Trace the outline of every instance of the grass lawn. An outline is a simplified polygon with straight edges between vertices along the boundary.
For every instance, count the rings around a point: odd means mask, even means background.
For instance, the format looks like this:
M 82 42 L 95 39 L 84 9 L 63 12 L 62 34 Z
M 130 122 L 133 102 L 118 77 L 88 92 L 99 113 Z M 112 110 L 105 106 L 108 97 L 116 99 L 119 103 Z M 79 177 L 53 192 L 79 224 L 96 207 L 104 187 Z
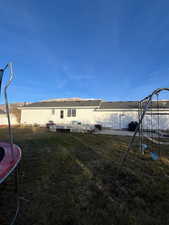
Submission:
M 22 161 L 20 165 L 20 196 L 26 200 L 21 200 L 21 208 L 15 225 L 165 225 L 169 224 L 169 156 L 168 146 L 161 147 L 161 160 L 153 161 L 148 153 L 144 156 L 139 153 L 137 143 L 133 150 L 129 155 L 128 159 L 118 176 L 117 174 L 120 159 L 126 150 L 129 142 L 129 137 L 104 135 L 84 134 L 67 134 L 49 133 L 44 129 L 14 128 L 15 143 L 22 148 L 23 152 Z M 14 192 L 14 176 L 10 176 L 5 183 L 0 185 L 0 225 L 9 224 L 9 219 L 13 215 L 16 203 Z M 0 140 L 7 140 L 7 129 L 0 129 Z

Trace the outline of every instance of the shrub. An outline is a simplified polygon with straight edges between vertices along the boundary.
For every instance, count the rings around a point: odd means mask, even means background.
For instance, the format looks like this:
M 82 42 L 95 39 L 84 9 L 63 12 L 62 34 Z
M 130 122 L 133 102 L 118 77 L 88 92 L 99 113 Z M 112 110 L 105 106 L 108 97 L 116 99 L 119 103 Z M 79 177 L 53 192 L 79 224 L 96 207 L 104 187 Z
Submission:
M 102 126 L 99 124 L 95 124 L 95 129 L 100 130 L 102 130 Z
M 17 122 L 20 123 L 21 117 L 21 110 L 15 107 L 13 109 L 12 107 L 11 113 L 15 115 Z
M 128 125 L 128 130 L 131 131 L 135 131 L 137 126 L 138 126 L 138 122 L 136 121 L 131 121 Z

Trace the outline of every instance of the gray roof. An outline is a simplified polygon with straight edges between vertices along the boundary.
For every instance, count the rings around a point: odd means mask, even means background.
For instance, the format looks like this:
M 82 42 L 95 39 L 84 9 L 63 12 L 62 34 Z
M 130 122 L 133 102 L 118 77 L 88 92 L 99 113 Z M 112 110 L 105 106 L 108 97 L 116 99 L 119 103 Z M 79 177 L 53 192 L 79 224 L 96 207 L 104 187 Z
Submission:
M 100 108 L 101 109 L 127 109 L 134 108 L 138 108 L 138 102 L 134 101 L 130 101 L 126 102 L 122 101 L 115 101 L 111 102 L 102 102 Z
M 95 107 L 99 106 L 99 105 L 101 101 L 102 100 L 89 100 L 87 101 L 58 101 L 42 102 L 38 102 L 34 103 L 24 106 L 24 108 L 41 107 L 82 107 L 80 106 L 87 107 L 93 106 Z
M 138 109 L 138 102 L 136 101 L 125 101 L 127 102 L 121 101 L 116 101 L 112 102 L 102 102 L 100 106 L 100 109 Z M 153 101 L 152 104 L 152 108 L 157 108 L 158 106 L 161 110 L 162 108 L 164 109 L 168 109 L 169 107 L 169 101 L 159 101 L 158 103 L 155 101 Z M 151 103 L 150 106 L 151 108 Z
M 99 109 L 138 109 L 138 102 L 136 101 L 114 101 L 109 102 L 98 100 L 89 100 L 85 101 L 56 101 L 42 102 L 38 102 L 26 105 L 23 108 L 44 107 L 59 107 L 57 108 L 64 107 L 99 107 Z M 165 109 L 169 109 L 169 101 L 159 101 L 159 107 Z M 157 108 L 157 103 L 155 100 L 152 104 L 153 108 Z

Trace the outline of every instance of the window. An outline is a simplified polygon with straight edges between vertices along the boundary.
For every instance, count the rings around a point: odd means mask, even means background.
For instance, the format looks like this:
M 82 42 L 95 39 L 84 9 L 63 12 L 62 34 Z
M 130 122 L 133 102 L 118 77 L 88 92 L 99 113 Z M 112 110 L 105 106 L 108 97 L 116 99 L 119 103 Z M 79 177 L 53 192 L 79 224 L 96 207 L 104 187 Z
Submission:
M 68 109 L 67 112 L 67 117 L 76 117 L 76 109 Z
M 52 109 L 52 115 L 55 115 L 55 109 Z
M 60 112 L 60 118 L 63 119 L 64 117 L 64 111 L 62 109 Z
M 76 109 L 72 109 L 72 117 L 76 117 Z
M 68 109 L 67 112 L 67 117 L 71 117 L 71 109 Z

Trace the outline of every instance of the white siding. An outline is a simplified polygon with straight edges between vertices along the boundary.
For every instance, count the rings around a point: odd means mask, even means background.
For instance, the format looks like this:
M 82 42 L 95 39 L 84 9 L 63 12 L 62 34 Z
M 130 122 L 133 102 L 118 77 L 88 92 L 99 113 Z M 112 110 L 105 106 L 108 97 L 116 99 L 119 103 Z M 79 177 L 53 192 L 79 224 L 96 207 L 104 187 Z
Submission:
M 45 109 L 22 109 L 21 116 L 21 124 L 36 124 L 44 125 L 50 120 L 54 121 L 54 122 L 59 124 L 62 123 L 69 123 L 74 120 L 89 124 L 101 124 L 105 127 L 110 127 L 114 129 L 128 128 L 127 127 L 129 122 L 133 120 L 137 120 L 137 112 L 132 112 L 110 111 L 102 111 L 96 110 L 93 108 L 76 108 L 76 117 L 68 117 L 67 114 L 67 110 L 69 109 L 56 109 L 55 107 L 55 112 L 53 115 L 53 109 L 51 108 Z M 63 110 L 64 112 L 64 117 L 62 120 L 60 117 L 60 111 Z
M 143 128 L 146 129 L 160 129 L 164 130 L 169 129 L 169 115 L 160 115 L 158 118 L 158 115 L 152 115 L 154 116 L 149 115 L 145 115 L 143 122 Z
M 125 111 L 127 110 L 100 110 L 93 108 L 76 108 L 76 117 L 68 117 L 67 114 L 67 110 L 69 109 L 63 108 L 59 108 L 61 109 L 55 108 L 55 111 L 51 108 L 31 109 L 26 108 L 21 110 L 21 124 L 30 125 L 37 124 L 44 125 L 50 120 L 54 121 L 54 122 L 59 124 L 64 123 L 69 123 L 74 120 L 89 124 L 102 124 L 103 127 L 109 127 L 115 129 L 120 129 L 127 128 L 129 123 L 132 121 L 138 121 L 138 112 L 135 110 Z M 155 114 L 152 118 L 150 115 L 146 115 L 144 121 L 144 128 L 148 128 L 157 129 L 158 122 L 158 118 Z M 169 115 L 160 115 L 159 124 L 160 122 L 160 129 L 169 129 Z M 60 117 L 60 111 L 63 110 L 64 112 L 64 117 L 62 120 Z M 166 111 L 164 112 L 161 111 L 161 113 L 166 113 Z M 6 123 L 5 120 L 4 118 L 4 123 Z M 2 125 L 3 121 L 2 122 L 0 121 Z
M 74 120 L 80 121 L 84 123 L 93 123 L 94 115 L 93 113 L 94 109 L 86 109 L 78 108 L 80 109 L 76 109 L 76 117 L 68 117 L 67 114 L 67 109 L 55 109 L 55 113 L 53 115 L 52 110 L 53 109 L 22 109 L 21 114 L 21 124 L 33 124 L 38 123 L 36 124 L 44 125 L 50 120 L 54 121 L 56 123 L 68 123 Z M 60 117 L 60 111 L 63 110 L 64 112 L 64 117 L 62 120 Z
M 53 120 L 52 109 L 25 109 L 21 110 L 21 124 L 32 124 L 32 125 L 36 123 L 37 124 L 43 125 L 47 123 L 49 120 Z
M 134 120 L 135 121 L 139 120 L 138 119 L 137 112 L 133 111 L 129 112 L 124 111 L 97 111 L 95 114 L 95 122 L 98 123 L 102 124 L 105 127 L 109 127 L 115 129 L 120 129 L 127 128 L 129 123 Z

